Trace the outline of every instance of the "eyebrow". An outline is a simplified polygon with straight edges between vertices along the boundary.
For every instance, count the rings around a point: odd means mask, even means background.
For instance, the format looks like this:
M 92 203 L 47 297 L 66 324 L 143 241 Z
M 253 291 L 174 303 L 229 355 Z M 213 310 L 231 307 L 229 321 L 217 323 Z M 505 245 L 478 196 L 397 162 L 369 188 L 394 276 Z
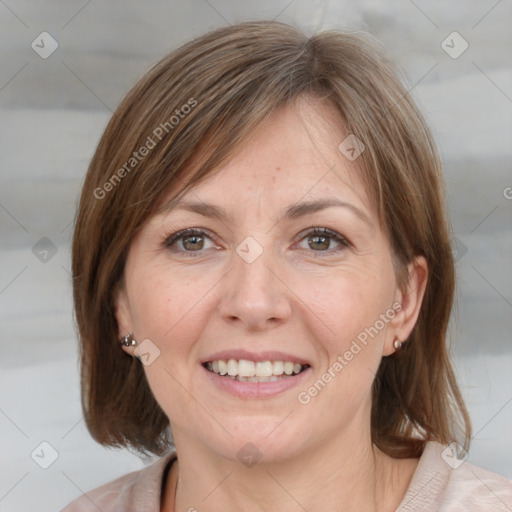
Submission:
M 279 221 L 285 219 L 295 219 L 332 207 L 340 207 L 348 209 L 364 222 L 371 226 L 372 224 L 369 217 L 364 211 L 349 203 L 333 198 L 329 198 L 295 203 L 289 206 L 285 211 L 283 215 L 279 217 Z M 232 220 L 224 208 L 208 203 L 201 201 L 188 201 L 176 198 L 172 200 L 163 208 L 165 211 L 184 210 L 199 214 L 206 217 L 215 218 L 226 223 Z

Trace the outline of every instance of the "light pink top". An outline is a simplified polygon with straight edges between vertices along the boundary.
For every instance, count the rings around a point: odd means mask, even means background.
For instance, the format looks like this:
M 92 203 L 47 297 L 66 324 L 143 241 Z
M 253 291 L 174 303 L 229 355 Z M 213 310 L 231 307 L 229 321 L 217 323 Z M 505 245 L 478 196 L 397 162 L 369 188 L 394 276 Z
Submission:
M 425 448 L 407 491 L 396 512 L 508 512 L 512 511 L 512 482 L 503 477 L 465 462 L 455 469 L 442 458 L 444 446 L 430 441 Z M 168 454 L 151 465 L 139 471 L 131 473 L 87 493 L 83 495 L 64 508 L 61 512 L 138 512 L 160 512 L 161 489 L 166 466 L 176 459 L 175 452 Z

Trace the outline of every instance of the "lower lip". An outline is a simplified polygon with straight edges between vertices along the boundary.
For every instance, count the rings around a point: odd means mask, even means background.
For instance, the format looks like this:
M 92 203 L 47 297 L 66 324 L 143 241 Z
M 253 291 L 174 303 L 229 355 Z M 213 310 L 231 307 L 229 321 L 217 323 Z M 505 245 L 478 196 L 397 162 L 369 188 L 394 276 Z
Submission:
M 311 367 L 309 367 L 299 374 L 292 376 L 284 377 L 272 382 L 260 382 L 262 383 L 240 381 L 214 373 L 201 366 L 206 375 L 214 385 L 234 396 L 240 398 L 265 398 L 272 397 L 291 389 L 301 383 L 309 374 Z

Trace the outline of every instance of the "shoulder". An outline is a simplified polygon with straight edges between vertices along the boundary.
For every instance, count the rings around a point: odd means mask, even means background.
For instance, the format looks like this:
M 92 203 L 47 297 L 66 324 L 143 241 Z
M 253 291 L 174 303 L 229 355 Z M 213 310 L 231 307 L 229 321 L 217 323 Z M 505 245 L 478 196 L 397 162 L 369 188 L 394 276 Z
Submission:
M 502 476 L 483 469 L 457 458 L 450 448 L 434 442 L 428 442 L 415 472 L 408 490 L 396 512 L 405 512 L 431 510 L 439 510 L 445 512 L 459 512 L 484 511 L 495 512 L 512 510 L 512 482 Z
M 112 512 L 119 511 L 128 512 L 142 509 L 148 512 L 159 512 L 162 481 L 164 473 L 167 467 L 176 457 L 175 452 L 171 452 L 143 469 L 125 475 L 102 486 L 87 492 L 66 506 L 61 512 L 96 512 L 100 510 L 104 512 Z

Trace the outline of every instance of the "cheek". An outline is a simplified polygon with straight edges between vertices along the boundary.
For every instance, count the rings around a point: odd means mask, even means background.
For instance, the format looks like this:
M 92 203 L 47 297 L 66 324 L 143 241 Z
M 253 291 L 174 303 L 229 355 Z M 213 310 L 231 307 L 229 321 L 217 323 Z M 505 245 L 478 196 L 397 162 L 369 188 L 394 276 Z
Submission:
M 395 291 L 393 273 L 384 266 L 369 265 L 357 268 L 347 268 L 331 273 L 328 278 L 309 280 L 300 287 L 296 285 L 300 295 L 308 297 L 307 306 L 310 322 L 309 329 L 314 335 L 318 350 L 323 351 L 325 364 L 319 371 L 321 383 L 317 386 L 328 403 L 339 408 L 339 401 L 341 396 L 347 410 L 352 410 L 350 403 L 355 407 L 370 390 L 381 360 L 385 335 L 395 312 L 391 308 Z M 322 387 L 324 383 L 331 390 L 325 394 Z M 312 396 L 318 391 L 312 389 Z
M 173 419 L 174 424 L 191 425 L 202 413 L 196 402 L 189 397 L 199 395 L 194 389 L 194 381 L 192 377 L 197 370 L 197 342 L 211 313 L 213 295 L 204 292 L 213 288 L 215 281 L 211 282 L 211 277 L 200 276 L 182 278 L 174 272 L 161 268 L 132 280 L 132 304 L 134 315 L 135 331 L 141 339 L 150 339 L 158 349 L 158 356 L 151 364 L 144 367 L 149 385 L 156 400 L 169 418 Z
M 216 280 L 212 274 L 208 276 L 203 271 L 201 275 L 194 275 L 193 270 L 189 273 L 182 273 L 173 272 L 162 266 L 157 267 L 148 265 L 151 270 L 139 274 L 132 279 L 131 300 L 134 319 L 134 329 L 139 337 L 151 339 L 158 347 L 163 355 L 169 353 L 176 355 L 190 350 L 199 336 L 212 305 L 208 291 L 213 290 Z
M 176 262 L 163 250 L 145 250 L 144 246 L 155 247 L 154 239 L 148 235 L 135 240 L 126 264 L 126 282 L 133 324 L 133 331 L 137 338 L 151 340 L 156 346 L 160 354 L 153 364 L 144 368 L 154 396 L 169 416 L 180 409 L 189 412 L 190 406 L 184 407 L 182 402 L 191 401 L 188 393 L 193 392 L 198 368 L 199 351 L 201 347 L 197 340 L 205 339 L 204 332 L 207 325 L 215 319 L 215 310 L 218 301 L 219 291 L 226 285 L 222 282 L 226 274 L 226 269 L 218 264 L 218 259 L 212 258 L 211 262 L 201 260 L 197 262 L 192 260 Z
M 366 269 L 362 268 L 337 270 L 321 278 L 298 280 L 296 287 L 299 297 L 307 297 L 306 304 L 328 334 L 327 338 L 340 349 L 353 339 L 373 326 L 379 319 L 391 306 L 394 295 L 393 279 L 389 279 L 389 272 L 382 267 Z M 379 322 L 377 327 L 379 332 L 384 330 Z M 313 318 L 310 312 L 309 316 Z

